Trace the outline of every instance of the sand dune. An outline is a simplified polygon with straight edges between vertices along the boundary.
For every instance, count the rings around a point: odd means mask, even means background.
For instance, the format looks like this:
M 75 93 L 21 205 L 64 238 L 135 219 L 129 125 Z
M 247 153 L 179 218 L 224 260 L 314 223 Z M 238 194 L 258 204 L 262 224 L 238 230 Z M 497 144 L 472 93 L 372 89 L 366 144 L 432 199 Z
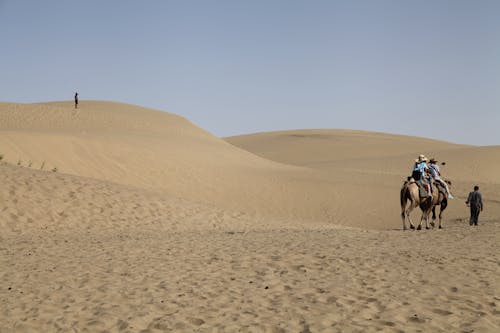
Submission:
M 2 164 L 0 168 L 1 233 L 0 260 L 2 284 L 0 291 L 0 332 L 193 332 L 308 332 L 414 332 L 421 331 L 446 332 L 454 331 L 495 332 L 500 326 L 498 268 L 499 257 L 498 242 L 499 221 L 482 219 L 482 227 L 471 230 L 464 220 L 449 221 L 446 230 L 426 232 L 376 231 L 291 224 L 270 220 L 257 220 L 252 216 L 175 198 L 138 188 L 82 177 Z
M 356 131 L 332 131 L 324 130 L 269 133 L 227 139 L 232 145 L 206 132 L 179 116 L 125 104 L 106 102 L 84 102 L 78 110 L 74 110 L 71 103 L 58 102 L 39 104 L 0 104 L 0 145 L 7 161 L 39 168 L 43 164 L 45 169 L 114 182 L 149 189 L 155 189 L 174 197 L 197 201 L 227 209 L 251 214 L 257 217 L 325 224 L 338 224 L 371 228 L 394 228 L 400 225 L 398 214 L 388 218 L 388 212 L 398 212 L 398 199 L 394 199 L 415 155 L 421 152 L 435 152 L 436 157 L 445 157 L 449 162 L 445 172 L 456 181 L 457 195 L 463 198 L 473 183 L 499 183 L 499 176 L 492 166 L 500 160 L 498 147 L 470 147 L 426 139 Z M 456 212 L 451 205 L 449 218 L 457 218 L 463 215 L 462 206 Z M 362 206 L 359 196 L 362 190 L 365 195 Z
M 468 146 L 420 138 L 347 130 L 307 130 L 267 133 L 220 139 L 176 115 L 119 103 L 83 101 L 77 111 L 67 102 L 28 104 L 0 103 L 0 151 L 7 163 L 0 163 L 0 262 L 0 332 L 420 332 L 497 332 L 500 328 L 499 301 L 500 181 L 496 167 L 500 162 L 500 147 Z M 444 171 L 453 181 L 453 189 L 457 197 L 446 212 L 444 230 L 401 232 L 398 191 L 414 157 L 421 152 L 447 162 Z M 480 184 L 486 205 L 477 228 L 468 227 L 465 197 L 473 184 Z
M 432 149 L 439 150 L 459 148 L 467 146 L 423 138 L 364 131 L 346 130 L 293 130 L 289 131 L 266 132 L 225 138 L 228 142 L 265 158 L 289 164 L 317 167 L 321 167 L 323 164 L 336 161 L 341 162 L 360 159 L 379 159 L 396 156 L 409 156 L 414 159 L 415 153 Z M 403 160 L 406 166 L 409 161 Z
M 341 190 L 343 199 L 343 208 L 355 212 L 361 212 L 362 217 L 354 213 L 350 215 L 352 225 L 368 227 L 375 226 L 390 227 L 382 221 L 395 221 L 387 212 L 399 212 L 398 191 L 404 178 L 410 174 L 413 160 L 422 153 L 429 157 L 434 157 L 447 165 L 441 167 L 444 176 L 453 182 L 453 191 L 457 199 L 450 202 L 446 215 L 450 219 L 457 219 L 465 214 L 463 203 L 474 184 L 479 184 L 485 195 L 491 218 L 500 216 L 500 207 L 497 199 L 500 192 L 500 175 L 495 169 L 500 163 L 500 146 L 479 147 L 456 144 L 423 138 L 361 131 L 341 130 L 297 130 L 254 134 L 225 138 L 228 142 L 264 158 L 282 163 L 309 168 L 323 175 L 326 179 L 335 180 L 334 185 Z M 364 195 L 361 203 L 358 196 L 361 191 Z
M 318 209 L 319 205 L 329 206 L 322 199 L 323 193 L 315 194 L 308 182 L 307 171 L 266 160 L 235 147 L 195 126 L 183 118 L 166 113 L 118 103 L 86 102 L 76 111 L 70 103 L 55 103 L 26 105 L 4 104 L 0 110 L 0 144 L 6 160 L 15 164 L 20 160 L 24 166 L 30 163 L 37 168 L 44 163 L 46 169 L 57 167 L 59 172 L 105 180 L 138 187 L 159 190 L 169 195 L 217 205 L 224 208 L 277 218 L 293 218 L 319 220 L 325 222 L 325 214 Z M 297 201 L 306 200 L 311 196 L 316 199 L 314 207 L 297 205 Z
M 441 167 L 448 177 L 455 180 L 483 182 L 500 183 L 500 174 L 495 171 L 495 167 L 500 161 L 500 146 L 492 146 L 482 147 L 462 145 L 423 138 L 362 131 L 342 130 L 299 130 L 278 132 L 252 134 L 226 138 L 228 142 L 267 159 L 287 164 L 329 171 L 339 170 L 348 171 L 371 172 L 381 174 L 393 174 L 401 177 L 408 173 L 416 156 L 422 153 L 429 157 L 434 157 L 441 162 L 446 162 L 447 166 Z

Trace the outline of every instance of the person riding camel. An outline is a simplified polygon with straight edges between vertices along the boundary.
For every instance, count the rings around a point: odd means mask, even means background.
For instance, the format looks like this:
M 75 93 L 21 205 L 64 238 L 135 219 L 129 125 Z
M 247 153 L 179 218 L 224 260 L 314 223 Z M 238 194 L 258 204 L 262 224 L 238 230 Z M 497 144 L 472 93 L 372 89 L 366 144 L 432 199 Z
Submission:
M 441 178 L 441 174 L 439 166 L 437 163 L 438 161 L 433 158 L 431 158 L 429 162 L 429 168 L 430 174 L 434 180 L 438 182 L 444 186 L 445 187 L 448 194 L 448 199 L 452 199 L 454 198 L 451 193 L 448 186 L 448 183 L 442 179 Z
M 420 154 L 418 158 L 415 161 L 414 167 L 413 169 L 412 176 L 414 180 L 421 183 L 425 188 L 428 194 L 428 197 L 432 197 L 432 191 L 430 177 L 428 173 L 429 169 L 428 165 L 427 164 L 428 159 L 422 154 Z

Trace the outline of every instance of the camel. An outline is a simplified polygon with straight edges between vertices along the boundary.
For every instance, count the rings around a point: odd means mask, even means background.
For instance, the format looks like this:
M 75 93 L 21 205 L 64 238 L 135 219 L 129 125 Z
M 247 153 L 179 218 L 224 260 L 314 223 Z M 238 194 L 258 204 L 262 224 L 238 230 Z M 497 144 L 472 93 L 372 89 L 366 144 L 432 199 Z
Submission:
M 400 192 L 401 214 L 403 225 L 403 230 L 406 230 L 406 219 L 408 218 L 411 230 L 415 228 L 410 214 L 418 205 L 422 211 L 422 214 L 417 230 L 422 230 L 422 222 L 425 218 L 426 225 L 426 229 L 429 229 L 429 216 L 431 212 L 433 213 L 431 225 L 433 228 L 435 225 L 435 221 L 436 217 L 435 208 L 438 204 L 440 206 L 439 219 L 439 228 L 442 229 L 442 214 L 447 206 L 447 196 L 442 193 L 434 186 L 433 196 L 420 198 L 418 185 L 415 182 L 411 176 L 404 184 Z M 450 186 L 451 182 L 447 181 Z M 408 206 L 408 200 L 410 203 Z
M 403 230 L 406 230 L 406 219 L 408 218 L 409 223 L 411 229 L 416 229 L 411 218 L 411 213 L 417 206 L 421 208 L 422 212 L 421 218 L 418 226 L 416 230 L 421 230 L 422 226 L 422 222 L 425 218 L 426 224 L 426 229 L 429 229 L 429 216 L 433 206 L 434 197 L 426 197 L 420 198 L 418 185 L 415 182 L 412 177 L 408 177 L 410 178 L 404 183 L 402 188 L 400 192 L 401 214 L 403 225 Z M 435 192 L 433 196 L 438 196 Z M 408 201 L 410 202 L 408 206 Z

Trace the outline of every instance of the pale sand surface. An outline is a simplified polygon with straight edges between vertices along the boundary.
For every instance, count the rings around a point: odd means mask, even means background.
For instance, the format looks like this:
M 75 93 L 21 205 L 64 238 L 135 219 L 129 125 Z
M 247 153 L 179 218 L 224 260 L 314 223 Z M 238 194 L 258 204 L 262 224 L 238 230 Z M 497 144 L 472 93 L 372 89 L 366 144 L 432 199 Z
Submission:
M 2 165 L 0 169 L 3 231 L 1 235 L 0 260 L 2 287 L 0 291 L 0 332 L 214 332 L 377 332 L 495 332 L 500 326 L 499 239 L 500 221 L 481 220 L 481 227 L 471 228 L 462 220 L 449 222 L 446 230 L 421 232 L 383 231 L 325 227 L 284 226 L 248 221 L 246 217 L 121 186 L 73 176 Z M 18 208 L 27 203 L 33 208 Z
M 0 314 L 2 319 L 0 332 L 218 332 L 497 332 L 500 325 L 500 296 L 498 292 L 498 253 L 492 253 L 498 239 L 492 236 L 500 227 L 497 221 L 471 231 L 462 224 L 453 224 L 448 231 L 416 235 L 387 231 L 313 230 L 276 230 L 240 232 L 187 232 L 173 233 L 165 229 L 112 231 L 80 233 L 53 231 L 40 231 L 2 239 L 2 266 L 9 268 L 1 273 L 2 279 Z
M 7 162 L 0 165 L 0 332 L 415 332 L 496 332 L 500 330 L 500 199 L 500 147 L 472 147 L 426 139 L 356 131 L 334 130 L 288 131 L 219 139 L 177 116 L 128 105 L 105 102 L 84 102 L 77 112 L 68 103 L 24 104 L 0 103 L 0 153 Z M 445 230 L 401 232 L 398 191 L 415 155 L 421 152 L 447 161 L 446 174 L 453 180 L 456 197 L 445 214 Z M 480 227 L 469 227 L 465 197 L 475 183 L 480 184 L 485 200 L 485 211 L 480 215 Z

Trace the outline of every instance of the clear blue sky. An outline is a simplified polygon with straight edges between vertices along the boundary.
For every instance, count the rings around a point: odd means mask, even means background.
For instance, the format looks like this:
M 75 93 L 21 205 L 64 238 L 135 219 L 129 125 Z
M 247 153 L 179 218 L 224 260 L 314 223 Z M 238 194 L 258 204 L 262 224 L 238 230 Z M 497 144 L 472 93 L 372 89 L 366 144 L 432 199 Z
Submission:
M 352 128 L 423 136 L 470 144 L 500 144 L 500 1 L 495 0 L 343 1 L 287 0 L 170 1 L 36 0 L 0 0 L 0 101 L 29 102 L 72 99 L 75 90 L 79 91 L 81 100 L 90 99 L 121 101 L 159 109 L 182 115 L 201 127 L 219 136 L 297 128 Z

